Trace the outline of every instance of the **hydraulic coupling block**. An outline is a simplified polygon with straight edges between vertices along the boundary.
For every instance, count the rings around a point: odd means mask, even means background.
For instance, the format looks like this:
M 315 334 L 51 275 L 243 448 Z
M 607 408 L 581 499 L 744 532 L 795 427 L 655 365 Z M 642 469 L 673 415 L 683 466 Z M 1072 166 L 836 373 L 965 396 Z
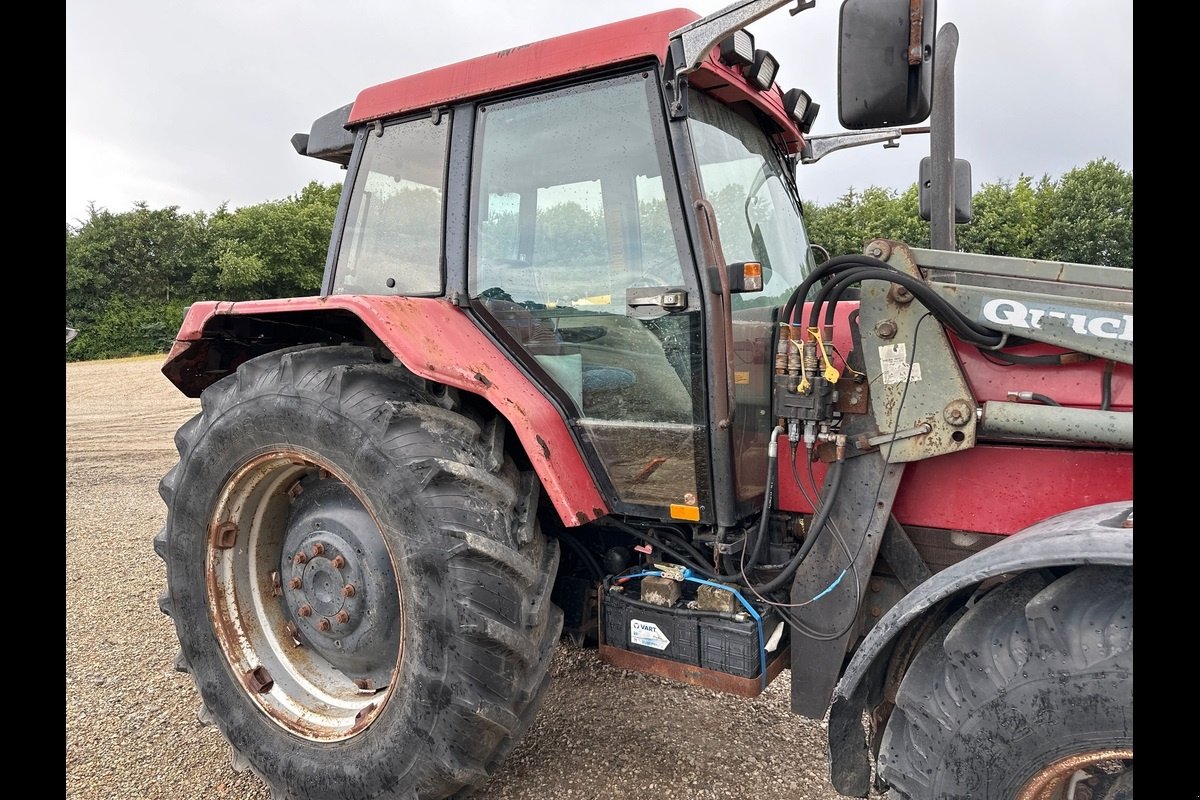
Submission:
M 805 441 L 810 447 L 817 438 L 818 431 L 827 429 L 842 416 L 837 408 L 838 394 L 837 384 L 828 380 L 820 374 L 807 381 L 805 386 L 798 383 L 796 376 L 775 374 L 774 379 L 774 416 L 786 421 L 789 441 L 796 443 L 801 437 L 801 429 Z

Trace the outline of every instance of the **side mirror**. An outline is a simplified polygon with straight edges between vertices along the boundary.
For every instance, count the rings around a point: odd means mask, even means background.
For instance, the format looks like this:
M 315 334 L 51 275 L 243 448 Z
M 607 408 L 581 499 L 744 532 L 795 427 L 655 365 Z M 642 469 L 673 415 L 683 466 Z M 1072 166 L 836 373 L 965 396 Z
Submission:
M 916 124 L 926 120 L 931 110 L 933 60 L 936 19 L 936 0 L 845 0 L 840 13 L 838 75 L 839 120 L 844 128 L 855 130 Z

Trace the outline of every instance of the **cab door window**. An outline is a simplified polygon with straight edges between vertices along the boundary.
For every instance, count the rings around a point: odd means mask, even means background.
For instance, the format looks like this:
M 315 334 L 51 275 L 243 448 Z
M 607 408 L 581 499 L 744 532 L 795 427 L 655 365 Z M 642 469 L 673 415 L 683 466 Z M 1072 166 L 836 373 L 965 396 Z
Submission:
M 614 488 L 618 502 L 639 508 L 697 501 L 696 444 L 703 417 L 699 296 L 685 290 L 693 284 L 672 225 L 662 164 L 661 122 L 652 80 L 640 73 L 481 107 L 477 114 L 470 291 L 515 344 L 517 358 L 532 361 L 568 402 L 577 427 Z M 654 302 L 672 294 L 680 303 Z

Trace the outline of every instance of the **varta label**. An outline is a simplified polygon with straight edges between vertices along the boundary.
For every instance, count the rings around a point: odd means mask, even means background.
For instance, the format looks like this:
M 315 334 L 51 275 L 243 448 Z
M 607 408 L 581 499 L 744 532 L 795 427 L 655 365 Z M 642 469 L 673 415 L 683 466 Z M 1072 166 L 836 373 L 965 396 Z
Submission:
M 1089 309 L 1049 304 L 1029 304 L 1018 300 L 1003 298 L 993 298 L 985 301 L 982 310 L 984 319 L 991 322 L 1020 329 L 1039 329 L 1068 328 L 1079 335 L 1133 342 L 1133 314 L 1124 314 L 1119 316 L 1105 315 Z
M 631 643 L 659 650 L 664 650 L 670 645 L 670 641 L 656 624 L 635 619 L 631 619 L 630 636 Z

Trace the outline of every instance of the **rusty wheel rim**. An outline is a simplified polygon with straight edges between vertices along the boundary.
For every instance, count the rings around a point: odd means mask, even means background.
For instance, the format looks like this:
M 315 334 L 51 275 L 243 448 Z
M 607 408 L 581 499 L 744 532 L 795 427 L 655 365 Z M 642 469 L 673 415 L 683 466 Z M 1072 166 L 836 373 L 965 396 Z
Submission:
M 1016 795 L 1014 800 L 1097 800 L 1104 795 L 1093 787 L 1096 783 L 1110 784 L 1123 773 L 1132 770 L 1133 748 L 1115 748 L 1098 750 L 1065 757 L 1045 767 L 1028 780 Z
M 328 644 L 342 645 L 336 627 L 349 621 L 349 614 L 313 616 L 312 603 L 295 601 L 297 570 L 307 565 L 287 551 L 284 543 L 296 535 L 288 530 L 291 508 L 304 482 L 329 482 L 359 506 L 360 518 L 367 522 L 354 533 L 390 563 L 390 556 L 374 513 L 344 475 L 312 453 L 296 450 L 279 450 L 257 456 L 238 469 L 225 484 L 209 522 L 206 555 L 206 590 L 210 619 L 223 652 L 244 693 L 276 724 L 299 737 L 315 741 L 339 741 L 358 735 L 378 717 L 391 698 L 402 656 L 400 624 L 384 647 L 387 661 L 375 671 L 381 678 L 367 681 L 344 667 Z M 371 592 L 376 598 L 386 594 L 384 606 L 396 621 L 402 620 L 399 587 L 392 572 L 389 586 L 376 580 Z M 361 589 L 356 592 L 340 591 L 337 599 L 345 605 L 363 602 Z M 318 638 L 318 631 L 329 637 L 330 643 Z

